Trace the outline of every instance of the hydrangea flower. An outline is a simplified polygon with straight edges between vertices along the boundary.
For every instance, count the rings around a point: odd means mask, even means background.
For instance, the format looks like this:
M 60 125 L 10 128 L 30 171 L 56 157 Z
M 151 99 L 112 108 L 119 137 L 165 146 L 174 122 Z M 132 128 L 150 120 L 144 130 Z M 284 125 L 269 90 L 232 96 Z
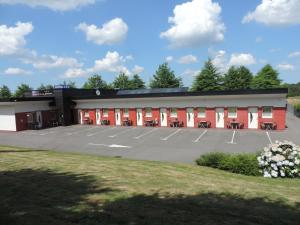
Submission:
M 300 164 L 300 147 L 291 142 L 287 141 L 279 142 L 281 141 L 276 141 L 275 144 L 272 144 L 264 148 L 260 156 L 257 157 L 258 163 L 263 172 L 263 176 L 269 178 L 274 177 L 272 178 L 283 177 L 298 177 L 300 176 L 298 168 Z

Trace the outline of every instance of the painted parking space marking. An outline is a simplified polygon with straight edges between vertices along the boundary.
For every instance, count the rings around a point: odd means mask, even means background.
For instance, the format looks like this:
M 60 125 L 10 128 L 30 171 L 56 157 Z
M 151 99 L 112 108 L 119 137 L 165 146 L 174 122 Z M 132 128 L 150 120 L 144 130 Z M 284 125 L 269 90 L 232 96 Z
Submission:
M 108 127 L 110 128 L 106 128 L 101 130 L 97 132 L 91 133 L 89 133 L 85 136 L 90 137 L 91 137 L 104 132 L 112 130 L 118 128 L 116 127 Z
M 204 130 L 198 138 L 193 141 L 194 143 L 199 142 L 202 137 L 208 132 L 207 128 L 206 130 Z
M 51 131 L 47 132 L 38 134 L 41 136 L 44 136 L 49 134 L 53 134 L 57 132 L 54 131 Z
M 266 134 L 271 145 L 272 144 L 273 144 L 272 140 L 268 131 L 266 131 Z
M 108 145 L 106 144 L 102 144 L 92 143 L 88 143 L 88 145 L 95 146 L 102 146 L 112 148 L 133 148 L 130 146 L 121 145 L 115 144 Z
M 134 137 L 134 139 L 139 139 L 159 129 L 155 128 L 154 128 L 149 131 L 142 134 L 138 136 Z
M 107 137 L 114 138 L 118 136 L 127 132 L 129 132 L 136 129 L 138 127 L 131 127 L 133 128 L 126 129 L 124 130 L 109 136 Z
M 177 130 L 166 137 L 164 138 L 162 138 L 160 139 L 166 141 L 167 140 L 181 131 L 183 129 L 179 129 Z
M 226 142 L 229 144 L 236 144 L 238 143 L 234 142 L 235 134 L 236 134 L 236 130 L 234 130 L 232 136 L 232 138 L 230 142 Z

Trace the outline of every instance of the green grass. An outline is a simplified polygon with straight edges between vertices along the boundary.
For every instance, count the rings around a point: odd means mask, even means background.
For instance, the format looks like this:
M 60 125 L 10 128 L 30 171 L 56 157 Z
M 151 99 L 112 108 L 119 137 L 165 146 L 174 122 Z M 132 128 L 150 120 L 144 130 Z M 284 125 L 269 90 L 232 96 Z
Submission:
M 105 225 L 118 224 L 142 225 L 147 224 L 175 225 L 210 224 L 226 224 L 230 225 L 239 224 L 247 225 L 258 224 L 299 224 L 300 218 L 300 179 L 266 179 L 259 177 L 252 177 L 234 174 L 214 169 L 190 165 L 147 161 L 139 161 L 115 158 L 89 156 L 87 155 L 71 154 L 7 147 L 0 147 L 0 224 L 7 225 L 14 224 L 38 225 L 83 224 L 101 224 Z

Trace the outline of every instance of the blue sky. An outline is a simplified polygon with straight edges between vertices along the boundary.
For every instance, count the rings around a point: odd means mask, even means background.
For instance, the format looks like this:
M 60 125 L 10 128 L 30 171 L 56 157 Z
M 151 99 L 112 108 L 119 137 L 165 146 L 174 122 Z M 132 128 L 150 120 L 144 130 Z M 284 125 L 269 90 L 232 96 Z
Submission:
M 280 73 L 281 79 L 286 82 L 300 82 L 300 47 L 299 43 L 300 33 L 300 0 L 245 0 L 241 1 L 231 0 L 141 0 L 67 0 L 63 1 L 53 0 L 0 0 L 0 85 L 5 84 L 14 89 L 21 83 L 27 83 L 33 88 L 37 87 L 42 83 L 58 84 L 66 80 L 73 80 L 79 87 L 91 74 L 101 74 L 106 81 L 111 82 L 120 70 L 129 74 L 139 73 L 147 83 L 150 79 L 159 65 L 167 60 L 175 73 L 181 76 L 186 86 L 190 85 L 194 76 L 202 67 L 205 60 L 210 57 L 221 72 L 225 70 L 232 65 L 246 65 L 254 74 L 266 63 L 272 64 Z

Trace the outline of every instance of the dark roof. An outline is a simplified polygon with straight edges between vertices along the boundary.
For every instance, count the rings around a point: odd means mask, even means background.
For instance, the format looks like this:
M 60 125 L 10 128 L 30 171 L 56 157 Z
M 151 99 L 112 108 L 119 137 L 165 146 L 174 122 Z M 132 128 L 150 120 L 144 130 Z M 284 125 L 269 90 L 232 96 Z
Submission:
M 52 97 L 24 97 L 18 98 L 12 97 L 14 98 L 7 98 L 1 99 L 0 97 L 0 102 L 17 102 L 32 101 L 50 101 L 55 99 Z
M 177 91 L 171 92 L 173 91 L 163 92 L 150 92 L 146 93 L 142 91 L 140 93 L 138 90 L 132 91 L 120 91 L 115 94 L 115 93 L 104 95 L 97 96 L 97 95 L 86 95 L 77 96 L 71 99 L 77 100 L 84 99 L 105 99 L 128 98 L 138 98 L 161 97 L 173 97 L 196 96 L 211 96 L 234 95 L 244 95 L 267 94 L 287 94 L 289 89 L 285 88 L 274 88 L 272 89 L 260 89 L 238 90 L 234 90 L 212 91 L 200 91 L 196 92 L 186 91 Z M 141 89 L 144 90 L 146 89 Z

